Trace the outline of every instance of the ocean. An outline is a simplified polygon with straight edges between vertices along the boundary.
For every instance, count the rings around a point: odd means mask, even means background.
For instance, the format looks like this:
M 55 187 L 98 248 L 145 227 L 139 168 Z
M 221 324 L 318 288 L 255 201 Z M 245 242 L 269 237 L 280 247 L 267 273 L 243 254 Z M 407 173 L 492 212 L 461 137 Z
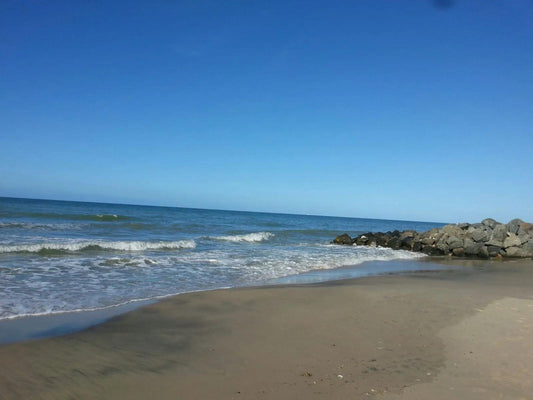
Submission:
M 0 198 L 0 320 L 23 317 L 105 309 L 186 292 L 223 288 L 317 281 L 343 276 L 349 270 L 349 276 L 358 276 L 409 269 L 409 263 L 385 263 L 391 260 L 415 260 L 419 254 L 382 248 L 331 245 L 332 239 L 345 232 L 353 236 L 364 232 L 413 229 L 421 231 L 445 225 L 440 223 L 265 213 L 62 201 Z M 377 270 L 366 267 L 369 261 L 382 261 Z

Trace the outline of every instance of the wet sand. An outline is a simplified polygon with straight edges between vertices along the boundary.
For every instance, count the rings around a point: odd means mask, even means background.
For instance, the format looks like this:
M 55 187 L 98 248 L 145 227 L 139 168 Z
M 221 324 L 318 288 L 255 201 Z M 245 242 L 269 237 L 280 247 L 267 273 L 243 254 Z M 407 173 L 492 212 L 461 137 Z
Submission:
M 123 399 L 354 399 L 371 397 L 389 399 L 527 399 L 533 397 L 533 352 L 533 260 L 512 262 L 485 262 L 447 261 L 464 269 L 366 278 L 311 285 L 226 290 L 180 295 L 136 310 L 81 332 L 64 336 L 0 346 L 0 399 L 92 399 L 96 398 Z

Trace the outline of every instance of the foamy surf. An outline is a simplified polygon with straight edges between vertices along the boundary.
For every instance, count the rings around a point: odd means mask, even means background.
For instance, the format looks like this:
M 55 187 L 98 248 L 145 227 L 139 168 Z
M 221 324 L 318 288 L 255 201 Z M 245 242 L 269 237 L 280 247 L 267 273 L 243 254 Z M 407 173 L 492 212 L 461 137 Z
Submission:
M 425 223 L 241 212 L 67 202 L 44 201 L 0 198 L 0 318 L 49 314 L 114 307 L 138 299 L 153 299 L 177 293 L 264 284 L 274 279 L 316 271 L 333 270 L 375 260 L 415 259 L 419 255 L 387 249 L 328 245 L 335 236 L 343 232 L 354 233 L 375 230 L 426 230 L 438 225 Z
M 142 241 L 118 241 L 114 242 L 102 241 L 84 241 L 65 243 L 45 243 L 14 245 L 0 246 L 0 253 L 37 253 L 50 251 L 65 252 L 75 252 L 91 250 L 105 250 L 128 251 L 165 250 L 192 249 L 196 247 L 195 240 L 181 240 L 179 241 L 158 241 L 154 242 Z
M 76 258 L 65 261 L 65 268 L 58 269 L 56 258 L 35 259 L 28 267 L 33 271 L 18 290 L 8 286 L 5 291 L 5 300 L 0 305 L 0 319 L 10 319 L 20 317 L 100 310 L 123 305 L 132 302 L 154 300 L 181 293 L 252 285 L 271 284 L 274 280 L 311 272 L 333 270 L 343 267 L 359 265 L 371 261 L 416 260 L 424 255 L 401 250 L 397 251 L 385 248 L 329 247 L 316 247 L 287 248 L 274 252 L 264 249 L 256 250 L 252 256 L 246 250 L 230 252 L 212 250 L 196 252 L 178 252 L 174 255 L 162 254 L 153 254 L 150 258 L 140 255 L 114 257 L 104 256 L 80 259 Z M 13 271 L 11 277 L 6 276 L 9 280 L 20 279 L 25 273 L 24 267 Z M 139 287 L 138 282 L 151 282 Z M 80 280 L 78 276 L 86 276 L 85 280 Z
M 276 235 L 270 232 L 255 232 L 253 233 L 237 235 L 222 236 L 208 237 L 211 239 L 226 241 L 233 242 L 251 242 L 249 243 L 267 241 Z

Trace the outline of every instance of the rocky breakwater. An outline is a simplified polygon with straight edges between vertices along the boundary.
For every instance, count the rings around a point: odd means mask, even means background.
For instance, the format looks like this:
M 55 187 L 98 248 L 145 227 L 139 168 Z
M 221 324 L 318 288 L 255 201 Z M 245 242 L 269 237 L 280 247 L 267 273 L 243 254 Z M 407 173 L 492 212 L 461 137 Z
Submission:
M 433 256 L 448 255 L 459 257 L 477 257 L 481 258 L 498 257 L 513 257 L 522 258 L 533 257 L 533 224 L 525 222 L 519 219 L 514 219 L 505 225 L 488 217 L 480 223 L 466 223 L 453 224 L 423 232 L 418 232 L 410 230 L 405 231 L 379 232 L 369 232 L 352 238 L 347 234 L 340 235 L 332 241 L 336 244 L 353 245 L 378 246 L 420 252 Z

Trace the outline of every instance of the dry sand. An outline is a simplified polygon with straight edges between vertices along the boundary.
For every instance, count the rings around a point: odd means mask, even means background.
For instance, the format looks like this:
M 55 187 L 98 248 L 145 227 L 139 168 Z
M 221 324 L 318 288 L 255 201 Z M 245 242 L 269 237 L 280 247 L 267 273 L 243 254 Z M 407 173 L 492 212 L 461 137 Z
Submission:
M 515 262 L 472 262 L 473 269 L 366 278 L 315 285 L 227 290 L 181 295 L 134 311 L 82 332 L 60 337 L 0 346 L 0 399 L 355 399 L 371 397 L 381 399 L 533 399 L 533 261 Z M 463 267 L 467 262 L 454 262 Z

